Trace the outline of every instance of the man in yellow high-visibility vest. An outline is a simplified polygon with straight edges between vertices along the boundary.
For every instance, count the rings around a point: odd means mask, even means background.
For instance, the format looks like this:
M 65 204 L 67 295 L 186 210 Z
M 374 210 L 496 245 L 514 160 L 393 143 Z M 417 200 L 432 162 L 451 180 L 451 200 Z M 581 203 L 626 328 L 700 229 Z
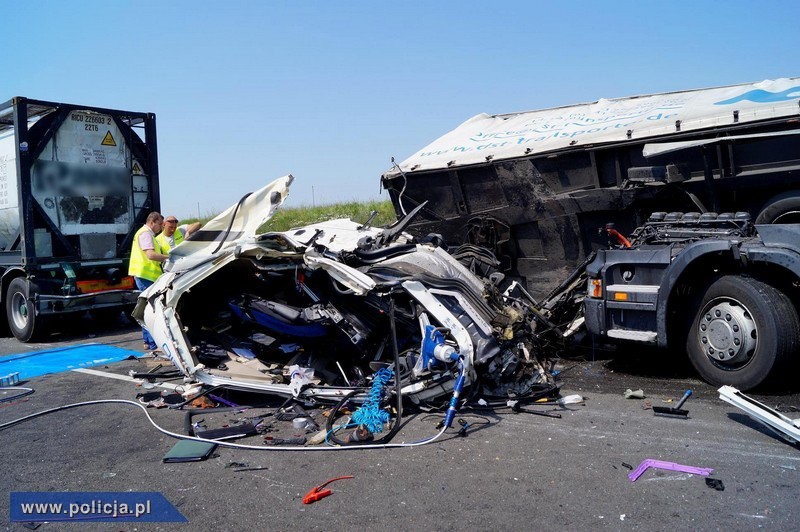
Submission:
M 156 242 L 159 246 L 161 252 L 167 254 L 175 247 L 199 229 L 201 223 L 194 223 L 187 226 L 179 226 L 179 221 L 175 216 L 171 215 L 164 220 L 163 230 L 156 238 Z
M 142 291 L 154 283 L 162 273 L 161 262 L 168 258 L 165 254 L 160 253 L 160 248 L 155 240 L 156 236 L 162 229 L 164 217 L 158 212 L 151 212 L 148 216 L 144 225 L 135 234 L 132 245 L 128 275 L 133 276 L 138 289 Z M 142 333 L 145 350 L 156 350 L 158 347 L 149 332 L 143 326 Z

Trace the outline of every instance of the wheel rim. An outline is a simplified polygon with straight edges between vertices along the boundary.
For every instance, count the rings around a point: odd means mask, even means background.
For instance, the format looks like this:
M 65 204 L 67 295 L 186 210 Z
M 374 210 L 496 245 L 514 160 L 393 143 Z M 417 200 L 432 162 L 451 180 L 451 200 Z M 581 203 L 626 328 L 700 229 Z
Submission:
M 747 308 L 740 301 L 730 298 L 719 298 L 711 301 L 705 306 L 700 316 L 697 331 L 697 339 L 703 351 L 712 364 L 726 370 L 733 370 L 738 369 L 746 365 L 751 361 L 757 347 L 758 335 L 756 324 Z
M 17 292 L 13 294 L 11 301 L 11 317 L 15 327 L 19 330 L 25 329 L 28 323 L 29 317 L 29 311 L 26 297 L 21 293 Z
M 774 219 L 771 223 L 774 224 L 783 224 L 800 223 L 800 211 L 796 210 L 792 210 L 781 214 Z

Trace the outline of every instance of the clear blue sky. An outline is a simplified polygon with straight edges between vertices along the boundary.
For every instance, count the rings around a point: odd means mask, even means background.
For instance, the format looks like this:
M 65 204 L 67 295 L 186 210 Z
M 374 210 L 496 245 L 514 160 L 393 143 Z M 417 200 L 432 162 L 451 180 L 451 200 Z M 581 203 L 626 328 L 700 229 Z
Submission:
M 11 1 L 3 3 L 3 52 L 0 56 L 0 100 L 18 96 L 157 113 L 163 212 L 185 216 L 218 212 L 241 196 L 288 172 L 296 176 L 288 205 L 304 205 L 316 204 L 380 197 L 379 177 L 395 155 L 400 161 L 475 114 L 522 111 L 630 95 L 732 84 L 800 75 L 797 53 L 800 48 L 800 2 L 682 1 L 537 2 L 533 1 L 374 2 L 114 1 Z

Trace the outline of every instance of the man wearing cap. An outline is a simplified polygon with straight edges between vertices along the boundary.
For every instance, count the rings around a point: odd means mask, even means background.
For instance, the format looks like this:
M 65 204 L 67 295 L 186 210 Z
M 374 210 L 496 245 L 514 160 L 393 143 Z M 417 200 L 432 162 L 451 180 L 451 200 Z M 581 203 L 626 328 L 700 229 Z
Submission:
M 142 291 L 154 283 L 162 273 L 161 262 L 169 257 L 161 252 L 155 240 L 157 234 L 162 230 L 164 217 L 158 212 L 151 212 L 148 216 L 145 224 L 134 235 L 130 258 L 128 275 L 133 276 L 138 289 Z M 156 350 L 157 346 L 149 332 L 143 326 L 142 333 L 145 350 Z
M 162 232 L 155 239 L 162 253 L 168 254 L 170 250 L 181 243 L 181 242 L 199 229 L 200 223 L 194 223 L 187 226 L 179 226 L 179 221 L 175 216 L 171 215 L 165 219 Z

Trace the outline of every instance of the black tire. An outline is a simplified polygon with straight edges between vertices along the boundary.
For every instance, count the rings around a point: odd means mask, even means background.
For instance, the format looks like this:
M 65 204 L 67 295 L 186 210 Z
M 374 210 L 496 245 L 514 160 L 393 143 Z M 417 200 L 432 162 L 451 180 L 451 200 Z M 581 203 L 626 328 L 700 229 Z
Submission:
M 9 328 L 14 337 L 23 342 L 29 342 L 41 337 L 45 329 L 45 319 L 41 316 L 37 316 L 29 299 L 36 293 L 36 285 L 27 281 L 24 277 L 17 277 L 10 282 L 5 297 L 5 308 Z
M 771 198 L 757 216 L 755 222 L 757 224 L 779 224 L 800 223 L 800 192 L 796 191 L 790 191 Z
M 741 390 L 747 390 L 774 382 L 800 346 L 800 321 L 796 310 L 788 296 L 771 286 L 749 277 L 731 275 L 721 277 L 712 283 L 701 297 L 687 337 L 687 351 L 691 362 L 703 379 L 716 385 L 730 385 Z

